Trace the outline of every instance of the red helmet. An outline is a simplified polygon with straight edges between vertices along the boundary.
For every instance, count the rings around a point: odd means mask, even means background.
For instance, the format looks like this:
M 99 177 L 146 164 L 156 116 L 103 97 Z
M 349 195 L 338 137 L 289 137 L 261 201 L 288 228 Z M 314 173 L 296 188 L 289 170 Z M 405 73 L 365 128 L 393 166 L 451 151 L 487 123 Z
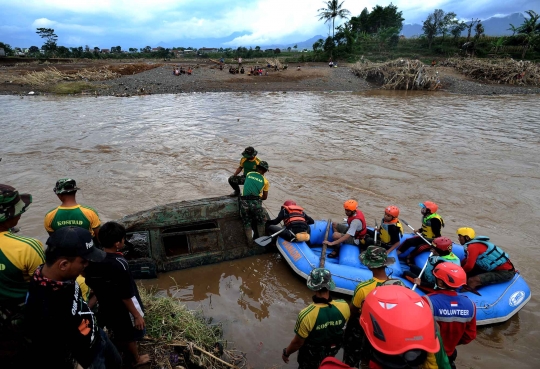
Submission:
M 462 267 L 456 264 L 449 262 L 443 262 L 438 264 L 437 264 L 432 272 L 435 277 L 442 280 L 445 284 L 453 288 L 458 288 L 466 284 L 466 274 Z
M 447 237 L 437 237 L 432 241 L 433 247 L 442 251 L 446 251 L 451 252 L 452 250 L 452 243 L 453 243 L 451 239 Z
M 420 207 L 421 206 L 429 210 L 432 214 L 437 212 L 438 208 L 438 206 L 436 203 L 429 201 L 425 201 L 424 203 L 420 203 Z
M 296 205 L 298 204 L 293 200 L 286 200 L 283 205 L 283 206 L 287 206 Z
M 389 355 L 398 355 L 410 350 L 418 349 L 433 353 L 440 349 L 440 344 L 436 336 L 434 319 L 429 304 L 413 291 L 401 286 L 392 285 L 378 287 L 368 294 L 364 302 L 360 318 L 360 323 L 373 347 L 381 353 Z
M 399 208 L 395 206 L 391 205 L 392 206 L 389 206 L 385 209 L 385 213 L 390 215 L 394 217 L 398 217 L 399 215 Z
M 344 202 L 344 209 L 347 210 L 352 211 L 356 211 L 356 210 L 358 206 L 358 202 L 354 200 L 350 199 Z

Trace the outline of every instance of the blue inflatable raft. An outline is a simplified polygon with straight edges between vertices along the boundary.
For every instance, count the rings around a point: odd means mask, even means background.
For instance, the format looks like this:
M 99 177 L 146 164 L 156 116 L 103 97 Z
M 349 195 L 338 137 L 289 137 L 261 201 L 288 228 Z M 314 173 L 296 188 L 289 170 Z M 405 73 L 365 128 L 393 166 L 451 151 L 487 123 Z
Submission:
M 474 302 L 477 308 L 477 325 L 487 325 L 506 321 L 524 307 L 531 297 L 531 290 L 519 272 L 511 281 L 478 288 L 480 296 L 471 292 L 462 292 Z M 277 242 L 277 248 L 286 261 L 297 274 L 306 279 L 313 268 L 318 268 L 322 250 L 321 246 L 325 234 L 327 221 L 317 221 L 311 227 L 311 244 L 316 246 L 311 248 L 304 242 L 290 242 L 278 237 Z M 372 278 L 372 273 L 359 261 L 359 248 L 354 245 L 341 245 L 339 257 L 335 259 L 326 258 L 325 267 L 330 270 L 336 285 L 335 292 L 352 295 L 357 284 Z M 401 278 L 404 270 L 408 269 L 407 265 L 399 262 L 395 249 L 389 256 L 394 257 L 396 262 L 388 266 L 387 274 L 394 278 L 400 278 L 407 286 L 413 287 L 409 281 Z M 425 263 L 429 253 L 425 252 L 415 257 L 415 264 L 422 267 Z M 461 259 L 465 258 L 463 246 L 453 243 L 453 252 Z M 412 236 L 412 234 L 404 234 L 402 241 Z M 330 228 L 328 239 L 332 239 L 332 229 Z M 414 290 L 421 295 L 425 293 L 418 289 Z M 332 248 L 327 248 L 327 254 L 331 252 Z

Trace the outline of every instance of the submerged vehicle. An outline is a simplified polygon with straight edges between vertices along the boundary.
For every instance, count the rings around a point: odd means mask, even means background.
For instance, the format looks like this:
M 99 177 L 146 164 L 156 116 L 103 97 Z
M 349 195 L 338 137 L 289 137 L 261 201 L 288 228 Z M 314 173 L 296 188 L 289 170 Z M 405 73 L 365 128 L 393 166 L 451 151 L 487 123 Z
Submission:
M 238 198 L 226 196 L 179 202 L 164 205 L 123 217 L 117 221 L 126 227 L 126 246 L 123 252 L 129 264 L 134 278 L 157 278 L 157 273 L 182 269 L 245 257 L 266 252 L 265 249 L 257 246 L 247 241 L 239 211 Z
M 477 289 L 479 295 L 472 292 L 460 292 L 468 297 L 475 303 L 477 310 L 477 325 L 484 325 L 503 322 L 509 319 L 526 305 L 531 297 L 531 290 L 522 276 L 518 271 L 511 281 L 486 286 L 482 286 Z M 286 261 L 297 274 L 306 279 L 313 268 L 318 268 L 323 247 L 319 246 L 323 242 L 327 224 L 327 221 L 316 221 L 311 227 L 311 247 L 304 242 L 290 242 L 278 237 L 277 248 Z M 352 295 L 357 284 L 373 277 L 371 271 L 360 262 L 358 257 L 360 252 L 357 246 L 343 244 L 340 249 L 339 257 L 334 259 L 326 259 L 324 267 L 330 270 L 336 285 L 335 291 L 346 294 Z M 400 263 L 395 250 L 388 255 L 395 258 L 395 262 L 387 267 L 387 272 L 391 278 L 400 278 L 407 286 L 412 287 L 412 283 L 403 277 L 403 271 L 409 268 L 405 263 Z M 415 257 L 415 264 L 420 267 L 424 265 L 429 254 L 427 251 Z M 465 255 L 463 246 L 453 244 L 453 252 L 462 260 Z M 406 234 L 401 238 L 402 242 L 414 234 Z M 414 290 L 421 295 L 426 294 L 419 289 Z M 331 228 L 329 234 L 330 240 L 333 232 Z M 330 248 L 325 252 L 330 253 Z M 404 257 L 408 253 L 403 253 Z

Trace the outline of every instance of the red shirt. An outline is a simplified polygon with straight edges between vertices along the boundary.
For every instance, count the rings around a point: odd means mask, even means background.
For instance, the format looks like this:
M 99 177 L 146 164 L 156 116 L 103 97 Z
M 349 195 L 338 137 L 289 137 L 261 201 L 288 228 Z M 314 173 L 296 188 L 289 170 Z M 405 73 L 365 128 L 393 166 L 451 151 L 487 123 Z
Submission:
M 482 243 L 472 243 L 472 244 L 467 245 L 466 259 L 462 260 L 461 265 L 464 270 L 467 274 L 474 268 L 477 259 L 479 255 L 483 253 L 487 250 L 487 246 Z M 495 268 L 494 270 L 499 271 L 512 270 L 514 267 L 509 260 L 501 265 Z
M 442 343 L 448 356 L 452 355 L 457 345 L 467 344 L 476 338 L 477 333 L 476 326 L 476 312 L 469 322 L 459 321 L 459 316 L 453 319 L 452 318 L 438 319 L 439 314 L 434 312 L 436 322 L 437 322 L 440 328 L 440 332 L 442 339 Z M 438 291 L 428 295 L 428 297 L 436 295 L 457 296 L 459 295 L 456 291 L 448 290 L 436 290 Z M 428 302 L 426 296 L 421 297 Z M 472 303 L 473 309 L 476 309 Z M 462 296 L 461 298 L 467 298 Z

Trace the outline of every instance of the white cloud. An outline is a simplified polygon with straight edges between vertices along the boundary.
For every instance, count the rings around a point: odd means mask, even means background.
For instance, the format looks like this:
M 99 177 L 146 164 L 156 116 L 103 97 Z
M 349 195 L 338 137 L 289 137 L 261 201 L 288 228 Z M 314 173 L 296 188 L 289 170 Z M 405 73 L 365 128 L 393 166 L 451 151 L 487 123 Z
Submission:
M 76 24 L 63 23 L 45 18 L 40 18 L 35 20 L 32 24 L 31 29 L 40 28 L 53 28 L 58 35 L 58 31 L 81 32 L 79 33 L 95 34 L 99 35 L 105 33 L 105 29 L 101 27 L 93 26 L 88 26 Z

